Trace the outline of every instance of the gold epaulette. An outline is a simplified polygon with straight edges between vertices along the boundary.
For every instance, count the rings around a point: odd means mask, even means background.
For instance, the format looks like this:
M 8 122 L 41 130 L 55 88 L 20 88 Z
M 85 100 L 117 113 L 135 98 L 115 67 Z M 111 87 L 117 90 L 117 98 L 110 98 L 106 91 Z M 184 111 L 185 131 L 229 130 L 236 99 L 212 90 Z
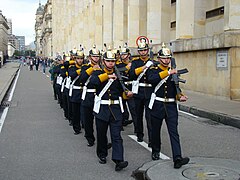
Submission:
M 100 68 L 94 68 L 94 71 L 99 70 L 104 71 Z
M 69 68 L 74 66 L 75 65 L 70 65 Z
M 158 67 L 156 66 L 151 66 L 150 69 L 158 69 Z
M 117 64 L 121 64 L 122 63 L 121 60 L 117 60 L 116 63 Z
M 133 56 L 132 61 L 140 59 L 139 58 L 139 56 L 135 57 L 134 58 Z
M 61 69 L 64 69 L 66 67 L 62 66 L 61 65 Z

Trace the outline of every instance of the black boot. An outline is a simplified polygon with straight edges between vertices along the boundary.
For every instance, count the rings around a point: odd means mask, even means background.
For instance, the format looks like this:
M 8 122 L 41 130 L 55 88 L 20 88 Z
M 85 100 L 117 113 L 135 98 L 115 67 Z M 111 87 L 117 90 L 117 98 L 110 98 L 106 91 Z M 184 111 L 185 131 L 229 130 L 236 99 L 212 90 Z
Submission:
M 175 159 L 174 164 L 174 168 L 177 169 L 181 168 L 182 166 L 188 164 L 188 162 L 191 160 L 187 157 L 183 158 L 181 157 L 179 157 Z

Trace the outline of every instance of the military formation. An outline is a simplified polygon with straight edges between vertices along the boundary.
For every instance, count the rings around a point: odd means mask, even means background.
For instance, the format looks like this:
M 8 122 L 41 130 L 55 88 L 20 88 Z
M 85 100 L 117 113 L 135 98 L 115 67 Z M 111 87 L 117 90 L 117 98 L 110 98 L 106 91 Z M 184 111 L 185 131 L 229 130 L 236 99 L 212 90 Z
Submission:
M 100 51 L 94 44 L 87 57 L 86 57 L 81 46 L 79 50 L 75 48 L 62 56 L 58 55 L 55 60 L 50 70 L 53 87 L 54 96 L 63 110 L 65 119 L 69 121 L 69 125 L 72 126 L 74 134 L 77 135 L 84 131 L 87 144 L 90 148 L 96 144 L 96 151 L 99 163 L 103 164 L 107 163 L 108 149 L 112 147 L 112 161 L 115 162 L 115 171 L 120 171 L 128 166 L 128 162 L 124 158 L 124 152 L 123 141 L 121 134 L 125 127 L 133 122 L 134 132 L 137 137 L 137 142 L 142 142 L 144 135 L 144 126 L 143 119 L 146 119 L 148 143 L 148 145 L 152 150 L 152 160 L 160 160 L 161 143 L 160 132 L 163 119 L 165 119 L 171 143 L 174 168 L 179 168 L 189 162 L 189 157 L 182 158 L 181 149 L 178 131 L 178 116 L 177 101 L 185 102 L 188 98 L 182 92 L 177 81 L 179 72 L 173 66 L 173 61 L 172 52 L 163 44 L 157 55 L 157 60 L 153 60 L 150 54 L 149 42 L 148 38 L 144 36 L 140 36 L 136 41 L 137 44 L 138 56 L 132 57 L 130 50 L 126 44 L 118 49 L 112 49 L 105 44 L 105 50 Z M 110 138 L 106 135 L 109 128 Z M 131 113 L 132 120 L 129 119 Z

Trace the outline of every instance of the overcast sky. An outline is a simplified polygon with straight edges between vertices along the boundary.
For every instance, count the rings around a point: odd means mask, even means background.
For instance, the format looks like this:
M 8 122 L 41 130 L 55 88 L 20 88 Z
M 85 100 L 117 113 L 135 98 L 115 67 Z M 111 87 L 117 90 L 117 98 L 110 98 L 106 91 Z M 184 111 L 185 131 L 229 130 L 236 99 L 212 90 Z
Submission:
M 19 36 L 25 36 L 25 41 L 26 45 L 34 41 L 35 37 L 35 32 L 34 28 L 35 22 L 35 14 L 37 9 L 39 5 L 39 0 L 0 0 L 0 10 L 2 10 L 2 14 L 8 19 L 12 19 L 12 22 L 13 34 Z M 46 4 L 47 0 L 40 0 L 41 4 L 44 5 Z

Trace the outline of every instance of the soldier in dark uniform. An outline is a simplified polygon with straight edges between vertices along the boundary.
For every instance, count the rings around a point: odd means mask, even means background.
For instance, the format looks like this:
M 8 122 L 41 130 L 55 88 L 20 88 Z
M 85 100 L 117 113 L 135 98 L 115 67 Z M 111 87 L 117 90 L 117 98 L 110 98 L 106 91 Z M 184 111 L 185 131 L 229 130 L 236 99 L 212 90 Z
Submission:
M 70 101 L 72 104 L 72 124 L 75 136 L 81 133 L 81 122 L 82 124 L 81 117 L 81 98 L 83 86 L 80 80 L 79 81 L 79 76 L 81 72 L 81 67 L 83 63 L 84 59 L 84 55 L 83 51 L 79 51 L 79 49 L 74 56 L 75 61 L 75 65 L 69 68 L 69 75 L 71 78 L 72 83 L 71 83 L 69 91 Z
M 83 89 L 82 98 L 82 105 L 81 103 L 82 109 L 82 116 L 84 125 L 85 133 L 85 137 L 87 140 L 88 144 L 86 144 L 90 147 L 93 146 L 95 141 L 94 132 L 94 126 L 93 128 L 94 120 L 93 111 L 94 101 L 94 97 L 96 93 L 96 91 L 95 86 L 94 86 L 90 83 L 90 79 L 93 72 L 95 70 L 100 68 L 99 64 L 100 58 L 100 51 L 96 48 L 95 44 L 92 49 L 89 52 L 89 61 L 91 61 L 87 64 L 84 64 L 81 68 L 81 73 L 79 78 L 83 85 L 84 85 Z
M 52 75 L 50 76 L 51 82 L 53 87 L 54 99 L 57 100 L 57 96 L 56 83 L 58 74 L 57 74 L 55 70 L 57 67 L 59 63 L 59 60 L 61 59 L 56 58 L 51 65 L 50 70 L 49 68 L 49 73 Z
M 143 36 L 139 37 L 137 42 L 138 44 L 138 52 L 140 56 L 140 57 L 132 61 L 131 67 L 129 73 L 131 80 L 133 80 L 132 85 L 132 90 L 134 94 L 134 98 L 137 117 L 136 127 L 137 141 L 142 143 L 144 134 L 143 121 L 143 117 L 144 107 L 145 109 L 145 117 L 147 122 L 148 138 L 148 146 L 151 147 L 151 124 L 149 110 L 148 106 L 150 98 L 152 91 L 152 86 L 148 81 L 146 78 L 146 72 L 148 69 L 152 64 L 148 55 L 149 50 L 148 43 L 148 39 L 145 38 L 147 37 Z
M 63 64 L 64 64 L 65 59 L 60 58 L 59 61 L 59 63 L 56 68 L 53 69 L 53 73 L 56 74 L 57 74 L 56 84 L 55 86 L 57 94 L 58 102 L 59 103 L 61 108 L 63 108 L 63 102 L 62 97 L 61 88 L 63 81 L 63 75 L 64 77 L 66 72 L 63 70 L 65 69 Z
M 69 96 L 69 91 L 71 80 L 71 79 L 68 74 L 69 68 L 70 66 L 75 64 L 75 60 L 73 60 L 73 58 L 72 54 L 65 54 L 65 62 L 63 63 L 64 67 L 62 69 L 62 73 L 63 81 L 61 89 L 62 95 L 63 107 L 65 119 L 69 121 L 69 125 L 72 125 L 72 114 L 70 101 Z
M 129 79 L 129 75 L 128 73 L 131 66 L 130 55 L 131 55 L 130 52 L 129 47 L 128 49 L 126 45 L 125 47 L 120 49 L 120 57 L 121 61 L 116 63 L 116 65 L 119 70 L 120 71 L 123 78 L 125 84 L 128 89 L 130 90 L 132 89 L 131 82 Z M 133 97 L 123 101 L 124 111 L 124 117 L 123 126 L 127 126 L 127 125 L 132 123 L 133 121 L 134 123 L 134 133 L 136 130 L 135 131 L 136 122 L 136 118 L 135 103 Z M 129 120 L 129 112 L 127 106 L 128 105 L 131 115 L 133 120 Z
M 96 119 L 97 141 L 97 155 L 99 159 L 99 163 L 104 164 L 106 163 L 106 158 L 108 154 L 107 139 L 107 133 L 108 125 L 110 128 L 110 133 L 112 145 L 112 160 L 116 163 L 115 170 L 119 171 L 128 166 L 128 162 L 124 161 L 123 152 L 123 141 L 121 135 L 121 130 L 123 118 L 123 112 L 122 99 L 123 95 L 126 96 L 132 96 L 131 91 L 126 94 L 124 92 L 121 84 L 119 80 L 114 72 L 114 68 L 116 59 L 115 55 L 112 51 L 108 49 L 103 56 L 103 69 L 99 69 L 94 71 L 90 80 L 93 85 L 95 85 L 97 91 L 94 102 L 94 115 Z
M 170 139 L 174 164 L 174 168 L 179 168 L 183 165 L 187 164 L 189 161 L 188 157 L 182 159 L 181 149 L 178 131 L 177 127 L 178 125 L 178 114 L 177 105 L 176 101 L 178 100 L 182 102 L 186 101 L 188 97 L 183 94 L 177 94 L 175 83 L 171 80 L 172 78 L 172 74 L 176 74 L 178 70 L 169 68 L 169 64 L 171 60 L 171 53 L 169 49 L 164 46 L 158 53 L 158 60 L 160 64 L 156 66 L 151 67 L 147 73 L 147 78 L 149 82 L 153 85 L 154 91 L 152 94 L 149 106 L 150 110 L 152 126 L 152 160 L 158 160 L 161 147 L 160 132 L 162 124 L 163 119 L 165 119 Z

